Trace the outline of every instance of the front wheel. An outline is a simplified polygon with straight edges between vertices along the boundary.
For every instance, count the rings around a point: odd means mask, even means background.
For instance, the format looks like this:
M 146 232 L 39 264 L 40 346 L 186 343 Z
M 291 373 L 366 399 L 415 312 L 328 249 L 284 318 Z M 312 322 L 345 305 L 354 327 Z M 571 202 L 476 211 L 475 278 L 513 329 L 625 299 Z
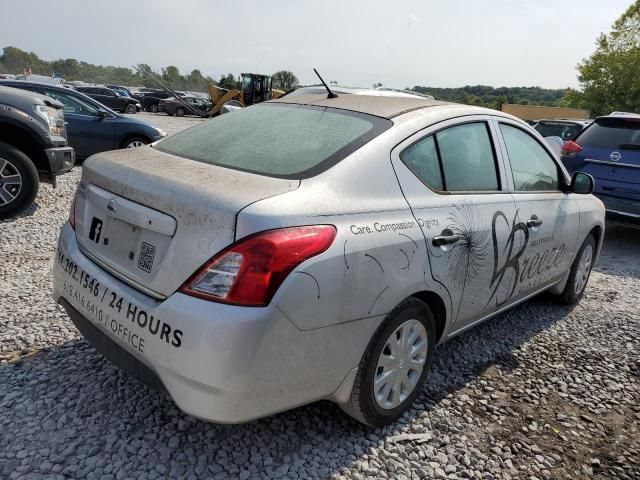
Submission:
M 561 302 L 570 305 L 577 303 L 582 298 L 594 263 L 596 250 L 596 242 L 593 235 L 589 233 L 578 253 L 571 267 L 567 282 L 563 291 L 558 297 Z
M 137 111 L 137 109 L 135 105 L 133 104 L 127 104 L 125 108 L 124 113 L 131 114 L 135 114 Z
M 433 315 L 427 304 L 415 298 L 408 298 L 402 302 L 390 313 L 374 335 L 362 358 L 348 404 L 342 406 L 346 413 L 363 423 L 372 426 L 381 426 L 391 423 L 409 409 L 423 386 L 432 361 L 435 347 L 435 323 Z
M 123 143 L 123 147 L 121 148 L 135 148 L 143 146 L 149 144 L 149 141 L 141 137 L 130 137 Z
M 155 113 L 159 112 L 158 111 L 158 105 L 154 103 L 155 104 L 151 104 L 150 108 L 150 112 Z
M 36 196 L 39 185 L 38 173 L 32 161 L 21 151 L 10 145 L 0 142 L 0 219 L 11 218 L 24 210 L 32 203 Z
M 181 117 L 183 117 L 185 115 L 185 111 L 182 107 L 178 107 L 176 110 L 176 116 Z

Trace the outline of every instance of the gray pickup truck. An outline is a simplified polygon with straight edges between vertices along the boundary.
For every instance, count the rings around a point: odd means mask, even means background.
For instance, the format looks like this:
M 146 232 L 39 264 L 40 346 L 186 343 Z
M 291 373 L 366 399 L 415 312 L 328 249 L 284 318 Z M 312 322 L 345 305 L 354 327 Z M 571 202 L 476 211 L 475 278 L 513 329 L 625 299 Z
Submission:
M 52 98 L 27 91 L 0 86 L 0 219 L 10 218 L 27 208 L 34 200 L 41 180 L 55 184 L 56 176 L 68 171 L 74 166 L 74 149 L 68 145 L 62 104 Z

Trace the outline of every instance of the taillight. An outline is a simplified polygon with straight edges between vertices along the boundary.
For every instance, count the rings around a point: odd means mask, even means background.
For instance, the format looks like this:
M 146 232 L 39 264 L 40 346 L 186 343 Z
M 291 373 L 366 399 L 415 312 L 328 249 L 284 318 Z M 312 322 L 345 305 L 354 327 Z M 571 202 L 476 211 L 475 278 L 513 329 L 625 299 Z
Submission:
M 249 306 L 262 306 L 267 305 L 288 274 L 297 266 L 306 260 L 327 250 L 335 239 L 336 229 L 330 225 L 319 225 L 284 228 L 262 232 L 245 238 L 227 248 L 215 256 L 193 275 L 179 290 L 183 293 L 212 301 Z
M 75 232 L 75 213 L 76 203 L 77 191 L 76 191 L 73 198 L 69 213 L 69 217 L 68 220 L 70 225 Z
M 582 150 L 582 146 L 581 148 L 576 142 L 569 140 L 563 144 L 563 145 L 561 153 L 562 156 L 566 156 L 571 158 L 573 157 Z

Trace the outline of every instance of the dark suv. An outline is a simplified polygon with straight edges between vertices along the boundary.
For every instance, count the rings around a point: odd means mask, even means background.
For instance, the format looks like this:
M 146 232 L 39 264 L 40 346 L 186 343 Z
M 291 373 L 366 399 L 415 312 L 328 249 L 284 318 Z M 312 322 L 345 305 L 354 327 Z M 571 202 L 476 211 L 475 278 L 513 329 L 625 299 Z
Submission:
M 40 179 L 55 183 L 55 177 L 70 170 L 74 163 L 74 150 L 67 143 L 63 105 L 54 99 L 38 94 L 17 89 L 0 86 L 0 219 L 12 217 L 28 207 L 34 200 L 38 190 Z
M 89 96 L 104 105 L 116 111 L 124 113 L 133 114 L 141 110 L 142 107 L 139 101 L 128 96 L 119 95 L 116 91 L 105 87 L 80 86 L 75 89 Z
M 562 151 L 562 161 L 570 172 L 580 171 L 591 174 L 595 180 L 594 194 L 600 198 L 605 205 L 608 218 L 632 224 L 640 225 L 640 115 L 632 113 L 616 112 L 609 115 L 597 118 L 572 141 L 565 142 Z

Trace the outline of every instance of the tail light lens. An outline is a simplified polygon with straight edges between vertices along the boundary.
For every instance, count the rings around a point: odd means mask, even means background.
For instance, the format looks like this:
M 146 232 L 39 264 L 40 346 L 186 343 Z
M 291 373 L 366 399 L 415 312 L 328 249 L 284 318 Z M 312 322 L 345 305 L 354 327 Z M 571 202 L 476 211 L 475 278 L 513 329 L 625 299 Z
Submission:
M 562 148 L 561 155 L 564 156 L 572 158 L 573 157 L 582 150 L 582 146 L 581 148 L 576 142 L 569 140 L 564 143 Z
M 193 275 L 179 290 L 183 293 L 211 301 L 249 306 L 264 306 L 268 304 L 279 287 L 290 272 L 302 262 L 327 250 L 334 240 L 336 233 L 335 227 L 330 225 L 317 225 L 286 228 L 261 232 L 243 239 L 220 252 Z

